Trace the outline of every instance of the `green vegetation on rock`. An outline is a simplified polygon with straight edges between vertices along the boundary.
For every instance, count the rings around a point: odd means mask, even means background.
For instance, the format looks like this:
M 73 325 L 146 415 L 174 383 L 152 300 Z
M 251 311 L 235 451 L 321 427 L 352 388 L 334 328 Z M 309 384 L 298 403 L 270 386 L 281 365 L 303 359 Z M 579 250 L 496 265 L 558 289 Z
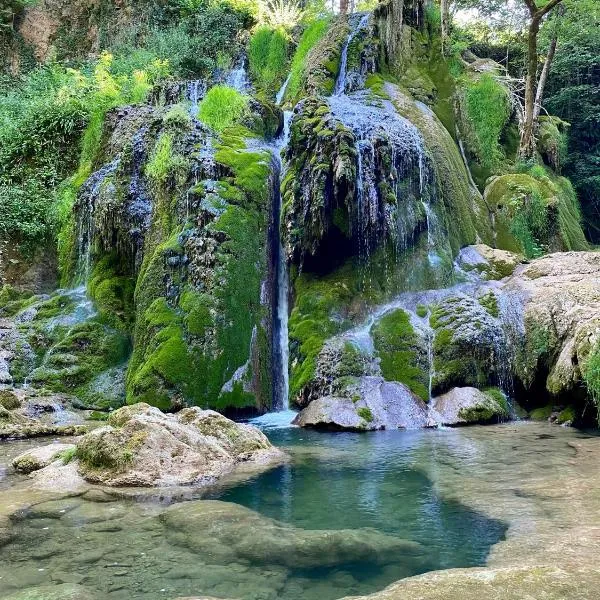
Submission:
M 240 122 L 247 111 L 248 103 L 248 98 L 235 89 L 225 85 L 217 85 L 210 89 L 200 104 L 198 118 L 218 132 L 220 132 L 231 126 Z
M 254 31 L 250 40 L 248 53 L 250 74 L 258 87 L 268 97 L 272 98 L 285 79 L 287 70 L 288 58 L 288 46 L 289 42 L 288 35 L 283 28 L 273 28 L 266 26 L 261 26 Z
M 380 365 L 382 374 L 386 380 L 404 383 L 417 395 L 425 401 L 429 401 L 427 352 L 420 338 L 416 334 L 411 323 L 409 314 L 402 310 L 396 310 L 385 315 L 375 323 L 371 331 L 375 347 L 381 360 Z

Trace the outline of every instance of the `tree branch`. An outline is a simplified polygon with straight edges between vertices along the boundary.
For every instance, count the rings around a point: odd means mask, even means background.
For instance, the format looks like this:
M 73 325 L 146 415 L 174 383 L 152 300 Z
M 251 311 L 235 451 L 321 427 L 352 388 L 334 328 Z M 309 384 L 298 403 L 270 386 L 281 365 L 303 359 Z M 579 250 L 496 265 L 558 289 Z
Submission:
M 548 13 L 558 4 L 563 0 L 550 0 L 545 6 L 539 9 L 538 8 L 537 14 L 536 16 L 540 19 Z M 524 0 L 528 2 L 532 0 Z

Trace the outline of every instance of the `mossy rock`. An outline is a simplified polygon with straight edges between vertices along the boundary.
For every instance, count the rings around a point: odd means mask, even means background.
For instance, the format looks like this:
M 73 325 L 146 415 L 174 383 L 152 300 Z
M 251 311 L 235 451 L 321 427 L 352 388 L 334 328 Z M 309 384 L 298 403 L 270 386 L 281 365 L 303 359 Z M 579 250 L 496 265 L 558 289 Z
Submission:
M 568 250 L 587 250 L 588 244 L 581 228 L 581 215 L 578 201 L 569 183 L 541 169 L 537 178 L 527 173 L 510 174 L 491 178 L 486 185 L 485 200 L 495 216 L 496 241 L 499 248 L 523 254 L 528 258 L 533 258 L 548 252 Z
M 538 421 L 545 421 L 549 420 L 553 412 L 553 406 L 550 404 L 543 407 L 537 408 L 529 412 L 529 416 L 531 420 Z
M 8 410 L 13 410 L 19 408 L 21 405 L 21 401 L 17 395 L 12 390 L 4 389 L 0 391 L 0 405 Z
M 371 331 L 375 347 L 380 358 L 381 373 L 386 380 L 404 383 L 418 396 L 425 401 L 429 401 L 429 369 L 426 344 L 424 340 L 417 335 L 411 323 L 409 314 L 402 310 L 396 310 L 385 315 L 375 323 Z

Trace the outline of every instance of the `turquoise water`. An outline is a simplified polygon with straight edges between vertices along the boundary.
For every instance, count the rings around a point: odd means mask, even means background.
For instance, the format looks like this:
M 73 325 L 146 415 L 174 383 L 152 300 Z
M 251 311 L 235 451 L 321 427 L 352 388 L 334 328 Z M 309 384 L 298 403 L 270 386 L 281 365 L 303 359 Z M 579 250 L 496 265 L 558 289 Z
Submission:
M 465 469 L 465 476 L 475 476 L 468 471 L 468 457 L 447 459 L 448 442 L 461 444 L 454 431 L 376 432 L 367 434 L 321 433 L 291 428 L 268 432 L 273 442 L 287 450 L 292 457 L 290 463 L 241 483 L 207 491 L 186 491 L 186 502 L 178 502 L 179 521 L 166 519 L 164 513 L 173 499 L 165 495 L 145 497 L 144 501 L 93 494 L 37 504 L 13 521 L 14 539 L 0 550 L 0 597 L 40 585 L 75 584 L 88 590 L 91 599 L 144 600 L 204 595 L 241 600 L 327 600 L 374 592 L 401 578 L 430 570 L 483 564 L 491 546 L 503 538 L 506 526 L 458 503 L 441 497 L 422 466 Z M 250 513 L 215 524 L 202 519 L 203 507 L 211 505 L 200 498 L 240 504 L 263 516 Z M 392 549 L 399 539 L 422 544 L 417 552 L 399 553 Z M 327 530 L 322 547 L 312 544 L 309 556 L 302 555 L 315 531 Z M 276 553 L 265 547 L 280 542 Z M 302 567 L 296 565 L 296 555 L 303 559 Z M 276 539 L 283 530 L 285 540 Z M 365 553 L 365 545 L 374 551 Z
M 414 466 L 417 459 L 421 465 L 423 441 L 432 442 L 452 435 L 451 431 L 380 432 L 366 433 L 327 433 L 291 428 L 268 432 L 271 442 L 289 451 L 297 458 L 293 464 L 279 467 L 225 492 L 210 494 L 214 498 L 240 504 L 271 518 L 305 529 L 350 529 L 358 527 L 369 527 L 394 536 L 419 542 L 425 548 L 426 562 L 411 574 L 430 570 L 479 565 L 484 563 L 491 546 L 503 538 L 506 527 L 500 522 L 491 520 L 457 502 L 445 500 L 437 493 L 428 477 Z

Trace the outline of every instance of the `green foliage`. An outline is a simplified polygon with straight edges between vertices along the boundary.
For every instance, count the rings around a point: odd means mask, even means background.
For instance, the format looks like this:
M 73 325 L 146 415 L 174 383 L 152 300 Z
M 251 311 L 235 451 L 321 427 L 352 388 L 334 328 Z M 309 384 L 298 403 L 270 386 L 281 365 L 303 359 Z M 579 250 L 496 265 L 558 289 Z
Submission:
M 374 417 L 371 410 L 367 407 L 361 407 L 356 410 L 358 411 L 357 412 L 358 416 L 368 423 L 369 423 L 373 422 L 374 418 Z
M 240 122 L 247 111 L 248 103 L 248 98 L 233 88 L 225 85 L 217 85 L 210 89 L 201 103 L 199 107 L 199 118 L 205 123 L 216 131 L 220 132 L 227 128 Z
M 428 374 L 426 360 L 420 347 L 420 341 L 411 324 L 409 314 L 402 310 L 396 310 L 385 315 L 374 325 L 371 332 L 376 349 L 381 359 L 380 366 L 384 378 L 389 381 L 396 381 L 406 384 L 411 390 L 425 401 L 429 401 Z
M 307 59 L 310 51 L 324 36 L 327 32 L 331 22 L 330 18 L 319 18 L 308 25 L 301 36 L 297 47 L 291 62 L 290 72 L 291 76 L 286 91 L 286 97 L 293 100 L 298 98 L 304 83 L 305 70 L 307 63 Z
M 268 96 L 273 96 L 282 83 L 286 75 L 288 59 L 288 36 L 283 28 L 272 29 L 266 26 L 260 26 L 253 34 L 250 40 L 248 52 L 250 73 L 257 86 Z
M 592 352 L 588 360 L 583 373 L 584 380 L 588 390 L 588 392 L 600 413 L 600 343 L 598 343 Z
M 547 237 L 549 224 L 546 203 L 541 195 L 538 191 L 535 190 L 529 195 L 513 198 L 514 215 L 511 225 L 511 232 L 520 243 L 524 253 L 527 258 L 533 258 L 541 256 L 545 250 L 543 244 Z
M 170 14 L 165 14 L 162 20 L 154 19 L 154 25 L 146 30 L 138 24 L 132 26 L 130 31 L 114 40 L 108 40 L 108 46 L 116 57 L 114 70 L 119 73 L 128 73 L 156 60 L 167 61 L 171 71 L 176 77 L 187 79 L 210 76 L 217 68 L 228 68 L 241 49 L 240 40 L 237 35 L 239 31 L 251 23 L 256 9 L 248 2 L 217 2 L 202 0 L 203 1 L 177 2 L 173 3 Z M 145 8 L 144 17 L 153 22 L 150 9 Z M 164 8 L 165 3 L 156 3 L 153 8 L 162 5 Z
M 186 177 L 189 165 L 187 160 L 180 154 L 174 152 L 173 147 L 173 138 L 172 134 L 163 133 L 158 139 L 145 169 L 146 176 L 158 187 L 165 186 L 170 179 L 174 179 L 177 183 L 182 183 Z
M 510 116 L 510 105 L 507 90 L 490 75 L 484 74 L 477 81 L 467 84 L 465 91 L 465 105 L 469 126 L 473 133 L 474 150 L 480 163 L 483 167 L 493 169 L 503 157 L 502 151 L 499 142 L 502 131 Z

